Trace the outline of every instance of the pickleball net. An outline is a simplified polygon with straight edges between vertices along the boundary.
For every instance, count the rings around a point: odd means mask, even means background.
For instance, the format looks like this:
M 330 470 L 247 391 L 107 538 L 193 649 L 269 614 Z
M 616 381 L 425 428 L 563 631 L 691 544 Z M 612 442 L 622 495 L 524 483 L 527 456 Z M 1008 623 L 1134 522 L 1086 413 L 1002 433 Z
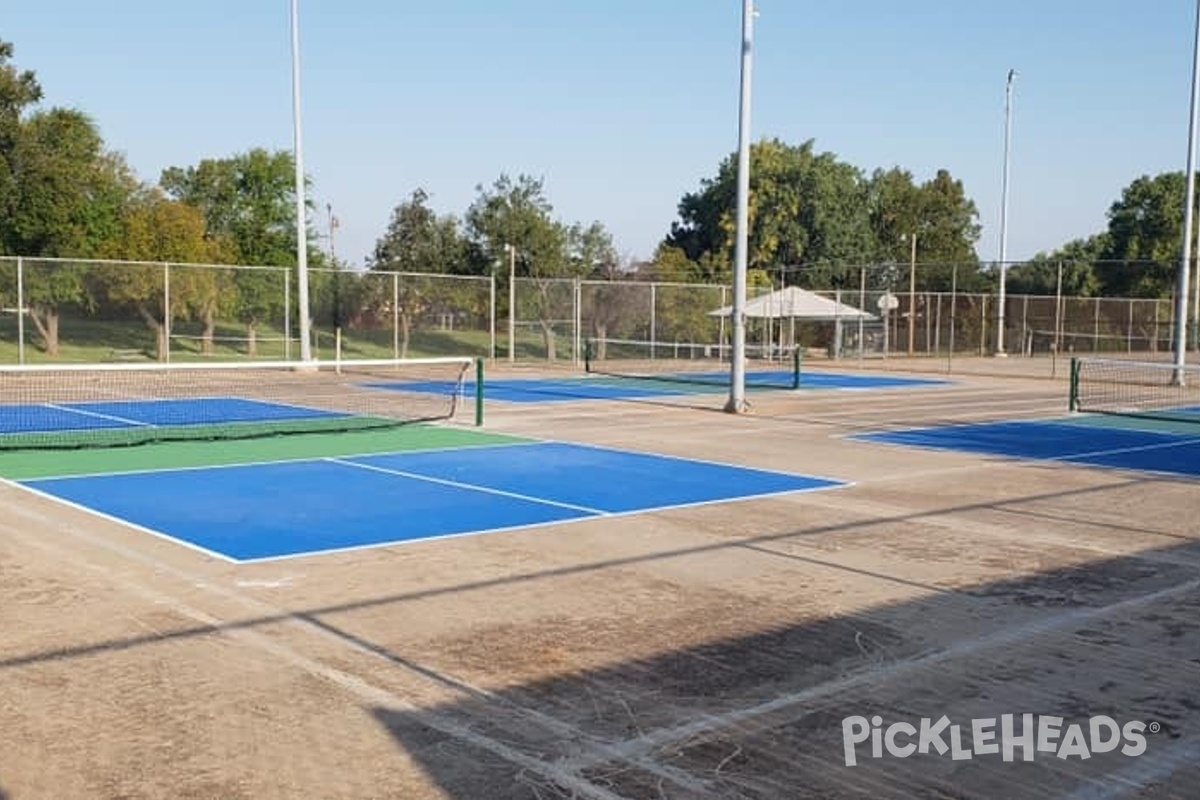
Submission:
M 728 388 L 731 383 L 731 349 L 729 345 L 654 342 L 614 339 L 590 339 L 584 344 L 585 372 L 599 378 L 643 384 L 688 385 L 699 387 Z M 799 349 L 746 344 L 746 386 L 757 389 L 798 389 L 801 383 L 801 362 Z
M 0 449 L 74 449 L 123 446 L 172 441 L 245 439 L 292 434 L 332 433 L 391 428 L 408 424 L 466 417 L 480 422 L 482 405 L 482 363 L 467 357 L 298 362 L 42 365 L 0 367 Z
M 1200 365 L 1195 364 L 1180 366 L 1171 363 L 1097 358 L 1076 358 L 1071 362 L 1070 407 L 1072 411 L 1200 424 Z

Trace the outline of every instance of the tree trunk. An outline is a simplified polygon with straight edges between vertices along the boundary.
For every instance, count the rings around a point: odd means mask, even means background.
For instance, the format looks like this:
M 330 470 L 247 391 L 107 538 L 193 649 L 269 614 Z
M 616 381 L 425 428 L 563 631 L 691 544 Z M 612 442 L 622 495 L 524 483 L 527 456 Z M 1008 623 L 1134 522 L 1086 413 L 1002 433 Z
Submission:
M 166 324 L 162 322 L 143 305 L 138 305 L 137 309 L 139 314 L 143 319 L 147 325 L 155 334 L 155 345 L 156 349 L 155 356 L 158 361 L 165 361 L 167 357 L 168 348 Z
M 595 360 L 605 360 L 606 356 L 607 338 L 607 323 L 597 323 L 595 327 L 595 335 L 596 337 L 593 351 L 590 357 Z
M 400 333 L 401 335 L 400 358 L 407 358 L 409 349 L 411 325 L 410 314 L 402 312 L 400 315 Z
M 30 309 L 30 316 L 43 343 L 43 350 L 47 356 L 57 356 L 59 352 L 59 314 L 56 308 L 36 306 Z
M 202 355 L 209 356 L 213 356 L 214 346 L 215 318 L 215 312 L 210 308 L 203 311 L 202 318 L 203 323 L 202 340 Z
M 552 361 L 556 360 L 556 341 L 552 321 L 544 319 L 539 320 L 543 333 L 546 351 L 546 357 L 548 361 Z
M 246 352 L 247 356 L 252 358 L 257 356 L 257 321 L 252 319 L 246 322 L 246 333 L 247 337 Z

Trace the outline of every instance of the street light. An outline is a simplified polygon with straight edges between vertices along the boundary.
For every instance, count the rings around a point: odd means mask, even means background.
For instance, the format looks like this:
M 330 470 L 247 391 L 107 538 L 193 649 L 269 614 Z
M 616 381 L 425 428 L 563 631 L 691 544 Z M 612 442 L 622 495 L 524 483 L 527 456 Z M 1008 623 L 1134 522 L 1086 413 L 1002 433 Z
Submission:
M 312 361 L 310 325 L 309 292 L 309 281 L 307 259 L 307 206 L 305 192 L 301 122 L 301 106 L 298 0 L 291 0 L 291 39 L 292 67 L 295 201 L 300 351 L 300 361 L 308 362 Z
M 1181 386 L 1186 382 L 1185 374 L 1187 342 L 1190 265 L 1192 254 L 1192 238 L 1195 195 L 1195 182 L 1198 114 L 1200 114 L 1200 0 L 1197 1 L 1196 28 L 1193 50 L 1193 62 L 1187 160 L 1183 243 L 1176 299 L 1176 321 L 1174 362 L 1176 367 L 1174 375 L 1174 383 Z
M 917 233 L 902 235 L 902 241 L 908 239 L 911 243 L 909 285 L 908 324 L 908 342 L 907 349 L 909 358 L 915 355 L 915 326 L 916 310 L 915 301 Z
M 508 331 L 508 361 L 512 364 L 515 360 L 515 267 L 517 251 L 514 245 L 506 243 L 503 248 L 509 256 L 509 308 Z
M 1003 171 L 1000 234 L 999 295 L 997 314 L 996 356 L 1005 356 L 1005 342 L 1007 255 L 1007 241 L 1009 180 L 1011 157 L 1012 115 L 1013 82 L 1018 73 L 1013 69 L 1009 69 L 1006 88 L 1004 163 Z
M 755 15 L 754 0 L 743 0 L 739 116 L 739 134 L 734 274 L 733 279 L 731 379 L 730 394 L 725 410 L 738 415 L 748 410 L 745 395 L 745 353 L 746 321 L 745 310 L 747 290 L 751 151 L 751 121 L 753 32 Z

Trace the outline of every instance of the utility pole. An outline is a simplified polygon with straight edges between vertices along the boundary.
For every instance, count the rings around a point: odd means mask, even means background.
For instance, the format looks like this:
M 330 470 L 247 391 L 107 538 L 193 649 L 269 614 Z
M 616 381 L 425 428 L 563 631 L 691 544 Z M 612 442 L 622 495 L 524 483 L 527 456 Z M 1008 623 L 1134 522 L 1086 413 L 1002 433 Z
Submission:
M 915 325 L 916 315 L 915 296 L 916 274 L 917 236 L 914 232 L 909 237 L 911 242 L 909 286 L 908 344 L 907 342 L 908 357 L 915 356 Z
M 1013 90 L 1014 79 L 1017 75 L 1016 70 L 1010 69 L 1008 73 L 1006 90 L 1004 163 L 1002 183 L 999 266 L 999 296 L 997 308 L 996 356 L 1006 356 L 1005 343 L 1007 257 L 1007 239 L 1011 153 Z

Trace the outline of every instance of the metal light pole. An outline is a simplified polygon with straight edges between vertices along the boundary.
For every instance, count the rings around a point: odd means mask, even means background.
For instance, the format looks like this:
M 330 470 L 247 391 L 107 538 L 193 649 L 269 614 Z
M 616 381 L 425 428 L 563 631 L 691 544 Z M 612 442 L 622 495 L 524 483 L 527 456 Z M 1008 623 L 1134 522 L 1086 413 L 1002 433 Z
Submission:
M 331 266 L 336 269 L 337 267 L 337 262 L 335 244 L 335 234 L 336 230 L 341 224 L 333 212 L 332 204 L 327 202 L 326 207 L 328 218 L 328 232 Z
M 508 362 L 513 363 L 515 359 L 515 277 L 516 247 L 510 244 L 504 244 L 505 251 L 509 256 L 509 303 L 508 326 Z
M 909 296 L 908 335 L 907 352 L 909 357 L 915 356 L 915 321 L 916 313 L 915 298 L 917 239 L 917 235 L 914 233 L 908 236 L 911 242 L 909 286 Z
M 1193 60 L 1192 89 L 1189 122 L 1189 131 L 1186 176 L 1186 189 L 1182 254 L 1178 280 L 1175 343 L 1175 364 L 1177 368 L 1174 375 L 1174 383 L 1184 386 L 1186 357 L 1189 305 L 1189 290 L 1195 193 L 1197 117 L 1200 106 L 1200 0 L 1197 1 L 1197 8 Z
M 298 0 L 291 0 L 291 35 L 295 188 L 297 265 L 299 318 L 300 360 L 304 363 L 312 360 L 310 325 L 309 286 L 307 256 L 307 241 L 305 181 L 304 176 L 302 138 L 298 6 Z
M 732 308 L 732 332 L 731 387 L 725 410 L 731 413 L 742 413 L 746 410 L 745 389 L 745 343 L 746 329 L 745 310 L 747 291 L 749 202 L 751 101 L 754 0 L 743 0 L 740 103 L 736 233 L 734 277 L 734 294 Z
M 1008 73 L 1006 89 L 1004 161 L 1002 184 L 999 265 L 999 291 L 997 309 L 997 321 L 996 356 L 1006 356 L 1005 343 L 1007 257 L 1007 238 L 1011 152 L 1012 124 L 1013 86 L 1017 72 L 1011 68 Z

